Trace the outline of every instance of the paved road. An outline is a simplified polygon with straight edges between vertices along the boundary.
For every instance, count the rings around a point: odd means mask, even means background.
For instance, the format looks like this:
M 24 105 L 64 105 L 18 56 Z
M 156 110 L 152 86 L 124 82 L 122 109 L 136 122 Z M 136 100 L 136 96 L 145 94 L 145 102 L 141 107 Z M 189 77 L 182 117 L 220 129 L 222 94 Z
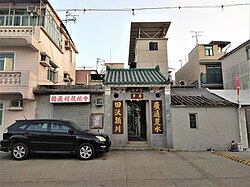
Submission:
M 43 186 L 61 186 L 65 187 L 72 186 L 112 186 L 116 187 L 123 186 L 133 187 L 162 186 L 243 186 L 250 186 L 250 166 L 239 163 L 218 155 L 213 154 L 210 152 L 179 152 L 157 151 L 112 151 L 89 161 L 81 161 L 72 156 L 44 155 L 42 156 L 36 155 L 29 159 L 24 161 L 15 161 L 11 160 L 10 155 L 6 153 L 0 152 L 0 187 L 11 186 L 11 187 L 22 186 L 34 186 L 38 187 Z

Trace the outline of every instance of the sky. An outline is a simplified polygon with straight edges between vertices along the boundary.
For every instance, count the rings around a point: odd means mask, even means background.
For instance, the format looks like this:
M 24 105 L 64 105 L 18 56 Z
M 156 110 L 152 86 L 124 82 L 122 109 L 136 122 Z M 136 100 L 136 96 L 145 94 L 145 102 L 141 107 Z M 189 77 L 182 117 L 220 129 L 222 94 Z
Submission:
M 174 74 L 183 65 L 188 61 L 188 55 L 196 45 L 196 40 L 192 31 L 199 31 L 198 44 L 207 44 L 213 41 L 231 41 L 231 46 L 227 49 L 227 53 L 246 41 L 250 38 L 250 5 L 244 6 L 236 6 L 220 8 L 189 8 L 154 10 L 135 11 L 133 16 L 131 11 L 124 12 L 114 11 L 107 11 L 103 12 L 97 11 L 69 11 L 70 14 L 75 15 L 76 21 L 75 23 L 71 21 L 66 24 L 68 30 L 79 53 L 77 56 L 77 68 L 86 67 L 96 68 L 97 58 L 101 59 L 106 62 L 124 63 L 127 67 L 128 60 L 131 22 L 157 22 L 161 21 L 168 22 L 172 22 L 166 36 L 168 39 L 168 63 Z M 120 9 L 127 8 L 131 9 L 142 8 L 167 7 L 182 7 L 194 5 L 196 6 L 215 5 L 246 4 L 250 4 L 250 0 L 170 0 L 76 0 L 72 1 L 64 0 L 48 0 L 61 19 L 65 21 L 66 15 L 66 11 L 62 11 L 62 9 Z

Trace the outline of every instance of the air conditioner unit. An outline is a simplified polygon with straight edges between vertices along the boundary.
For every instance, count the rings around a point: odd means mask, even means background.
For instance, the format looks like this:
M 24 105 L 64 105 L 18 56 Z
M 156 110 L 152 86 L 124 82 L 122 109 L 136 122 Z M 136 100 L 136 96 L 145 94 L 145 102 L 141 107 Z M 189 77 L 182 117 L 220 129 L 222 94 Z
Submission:
M 47 62 L 49 61 L 40 61 L 40 64 L 45 67 L 50 67 L 49 63 Z
M 103 106 L 103 98 L 97 98 L 95 104 L 95 106 Z
M 187 84 L 185 80 L 180 80 L 179 84 L 182 86 L 186 85 Z
M 40 64 L 45 67 L 50 67 L 49 61 L 50 59 L 45 52 L 41 52 L 41 57 Z
M 64 82 L 72 82 L 73 80 L 73 79 L 70 75 L 69 73 L 65 72 L 64 73 L 64 77 L 63 78 Z
M 69 40 L 66 40 L 65 43 L 65 48 L 66 50 L 70 50 L 71 48 Z
M 31 13 L 31 12 L 38 15 L 40 14 L 40 10 L 38 6 L 29 5 L 28 7 L 27 5 L 27 12 Z

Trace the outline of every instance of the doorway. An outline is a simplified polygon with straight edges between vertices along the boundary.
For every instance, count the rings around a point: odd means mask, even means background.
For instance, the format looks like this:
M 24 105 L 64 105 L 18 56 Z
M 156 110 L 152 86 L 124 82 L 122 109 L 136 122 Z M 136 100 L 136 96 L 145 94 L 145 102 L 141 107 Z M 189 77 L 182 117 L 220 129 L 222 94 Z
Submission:
M 146 141 L 147 139 L 146 134 L 147 136 L 146 129 L 146 101 L 128 101 L 127 104 L 128 109 L 127 110 L 127 119 L 128 125 L 127 123 L 128 133 L 128 140 L 131 141 Z

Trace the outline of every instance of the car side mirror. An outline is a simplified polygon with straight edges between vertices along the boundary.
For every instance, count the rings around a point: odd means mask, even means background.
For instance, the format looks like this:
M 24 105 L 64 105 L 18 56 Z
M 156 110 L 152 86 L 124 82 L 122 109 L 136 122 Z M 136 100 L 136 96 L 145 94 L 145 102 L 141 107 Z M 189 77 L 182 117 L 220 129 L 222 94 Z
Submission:
M 68 132 L 71 136 L 72 135 L 74 134 L 74 130 L 70 129 L 69 128 Z

